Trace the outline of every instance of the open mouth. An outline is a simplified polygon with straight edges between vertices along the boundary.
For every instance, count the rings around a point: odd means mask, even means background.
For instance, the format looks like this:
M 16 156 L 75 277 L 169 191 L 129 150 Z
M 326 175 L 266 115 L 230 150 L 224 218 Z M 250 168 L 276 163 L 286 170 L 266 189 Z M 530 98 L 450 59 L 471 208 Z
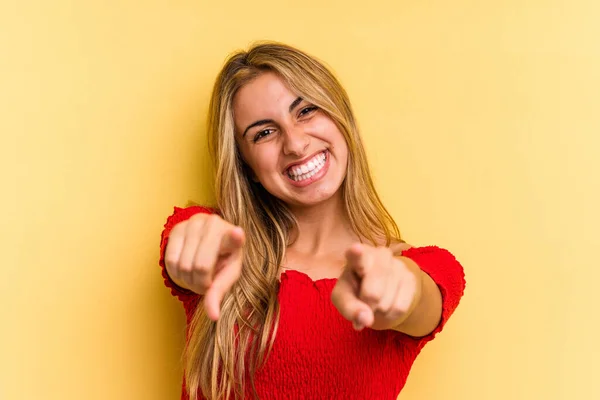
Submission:
M 327 159 L 327 149 L 312 158 L 305 163 L 301 165 L 297 165 L 292 167 L 287 170 L 288 177 L 296 182 L 302 182 L 308 180 L 320 172 L 325 166 Z

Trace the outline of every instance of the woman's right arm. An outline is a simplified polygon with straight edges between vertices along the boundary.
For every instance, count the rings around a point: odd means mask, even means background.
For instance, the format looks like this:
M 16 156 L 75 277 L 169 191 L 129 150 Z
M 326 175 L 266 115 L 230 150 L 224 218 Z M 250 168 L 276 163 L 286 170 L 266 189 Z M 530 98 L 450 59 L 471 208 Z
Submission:
M 194 293 L 204 296 L 204 301 L 208 316 L 214 320 L 218 319 L 220 308 L 220 304 L 225 294 L 240 276 L 243 253 L 243 246 L 245 239 L 243 230 L 225 221 L 211 209 L 203 207 L 195 206 L 182 209 L 176 207 L 174 213 L 167 221 L 162 235 L 160 264 L 163 269 L 166 284 L 179 299 L 183 301 L 186 295 Z

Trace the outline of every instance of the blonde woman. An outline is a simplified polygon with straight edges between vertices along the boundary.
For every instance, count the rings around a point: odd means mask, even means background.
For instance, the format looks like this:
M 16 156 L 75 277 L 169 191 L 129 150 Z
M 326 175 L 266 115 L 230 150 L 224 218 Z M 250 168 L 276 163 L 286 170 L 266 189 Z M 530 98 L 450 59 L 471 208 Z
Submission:
M 230 57 L 217 78 L 211 98 L 208 122 L 209 145 L 216 172 L 216 208 L 196 206 L 177 208 L 167 221 L 162 236 L 160 262 L 166 284 L 184 305 L 188 322 L 182 399 L 395 399 L 403 387 L 412 364 L 424 345 L 440 331 L 459 303 L 465 285 L 463 269 L 450 252 L 436 246 L 410 247 L 401 238 L 397 226 L 376 193 L 348 96 L 334 75 L 318 60 L 294 48 L 276 43 L 262 43 Z

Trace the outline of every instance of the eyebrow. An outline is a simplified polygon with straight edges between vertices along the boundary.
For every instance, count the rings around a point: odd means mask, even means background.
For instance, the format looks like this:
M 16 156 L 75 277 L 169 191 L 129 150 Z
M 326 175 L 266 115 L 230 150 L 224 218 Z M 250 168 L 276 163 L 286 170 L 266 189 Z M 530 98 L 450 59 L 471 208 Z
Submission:
M 243 138 L 244 138 L 249 130 L 257 126 L 258 126 L 267 124 L 275 122 L 271 119 L 263 119 L 254 122 L 247 127 L 244 131 L 242 137 Z M 290 104 L 289 108 L 289 112 L 292 113 L 297 106 L 303 101 L 303 97 L 298 97 Z
M 299 97 L 291 103 L 289 107 L 289 113 L 292 113 L 297 106 L 301 103 L 303 99 L 302 97 Z

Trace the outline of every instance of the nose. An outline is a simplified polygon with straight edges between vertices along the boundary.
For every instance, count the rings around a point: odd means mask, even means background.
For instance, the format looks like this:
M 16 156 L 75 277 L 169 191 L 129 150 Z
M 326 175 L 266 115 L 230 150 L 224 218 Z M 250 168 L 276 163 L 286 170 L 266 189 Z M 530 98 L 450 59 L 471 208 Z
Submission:
M 285 130 L 283 144 L 283 151 L 285 155 L 295 155 L 301 157 L 305 155 L 310 143 L 310 135 L 307 134 L 302 127 L 295 126 Z

